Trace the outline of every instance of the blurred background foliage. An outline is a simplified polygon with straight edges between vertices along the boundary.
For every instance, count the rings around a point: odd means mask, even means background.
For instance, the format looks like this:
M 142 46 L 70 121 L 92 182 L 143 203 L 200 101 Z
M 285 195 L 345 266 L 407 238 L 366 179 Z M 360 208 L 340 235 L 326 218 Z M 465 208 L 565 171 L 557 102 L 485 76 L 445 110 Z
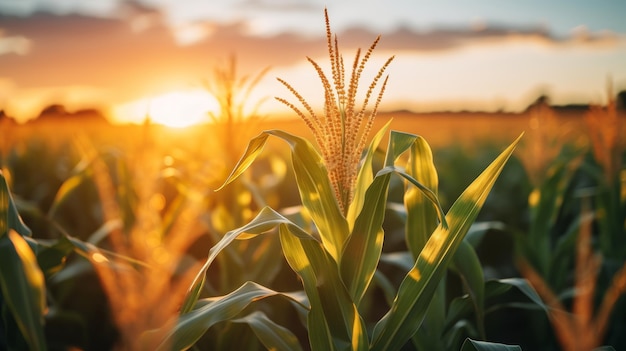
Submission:
M 484 331 L 489 341 L 520 345 L 525 350 L 568 350 L 561 335 L 565 328 L 553 315 L 558 307 L 577 317 L 577 296 L 581 295 L 580 277 L 576 269 L 580 246 L 577 239 L 588 221 L 591 235 L 586 243 L 598 267 L 592 274 L 591 317 L 585 326 L 596 333 L 598 345 L 610 345 L 617 350 L 626 349 L 626 299 L 620 296 L 626 288 L 626 180 L 623 120 L 614 100 L 604 107 L 593 107 L 588 111 L 585 130 L 573 130 L 562 140 L 563 127 L 552 122 L 550 108 L 540 104 L 529 111 L 530 119 L 536 118 L 536 129 L 530 128 L 521 147 L 505 167 L 478 217 L 473 243 L 486 279 L 528 278 L 546 305 L 530 301 L 525 292 L 514 289 L 485 301 Z M 72 346 L 90 350 L 110 350 L 120 335 L 109 307 L 111 296 L 107 295 L 92 263 L 78 248 L 63 241 L 66 236 L 112 250 L 107 238 L 110 233 L 90 161 L 72 136 L 75 131 L 54 132 L 56 127 L 40 125 L 18 140 L 9 136 L 12 127 L 3 126 L 2 169 L 19 213 L 37 241 L 62 256 L 57 269 L 45 270 L 47 312 L 44 332 L 48 348 L 62 350 Z M 153 186 L 159 194 L 159 216 L 175 216 L 179 202 L 194 196 L 203 198 L 197 218 L 201 232 L 184 254 L 201 261 L 226 231 L 244 225 L 264 205 L 285 209 L 299 203 L 285 148 L 271 144 L 270 149 L 234 186 L 218 193 L 212 192 L 225 178 L 243 149 L 232 151 L 254 135 L 257 129 L 238 129 L 252 120 L 234 120 L 237 109 L 229 115 L 217 116 L 213 125 L 177 132 L 153 125 L 119 127 L 115 132 L 81 131 L 96 149 L 97 158 L 103 161 L 114 187 L 127 230 L 133 226 L 142 179 L 137 177 L 137 155 L 147 151 L 160 175 Z M 226 295 L 250 279 L 281 291 L 300 290 L 300 284 L 286 266 L 276 236 L 262 236 L 229 246 L 209 272 L 204 296 Z M 473 143 L 456 143 L 434 147 L 434 162 L 440 176 L 439 197 L 445 210 L 483 168 L 500 153 L 503 143 L 486 139 Z M 257 349 L 261 346 L 247 325 L 228 322 L 211 329 L 198 343 L 198 349 L 219 348 Z M 303 346 L 308 344 L 297 313 L 285 303 L 273 301 L 272 307 L 257 306 L 279 324 L 293 327 Z M 391 212 L 384 219 L 389 242 L 384 248 L 386 252 L 402 250 L 404 221 Z M 0 348 L 25 344 L 13 337 L 16 327 L 5 307 L 0 330 Z M 449 310 L 455 297 L 466 295 L 461 279 L 450 270 L 445 294 Z M 401 202 L 402 185 L 399 181 L 390 187 L 389 201 Z M 609 315 L 601 317 L 604 301 L 610 300 Z M 216 89 L 246 88 L 246 81 Z M 551 291 L 561 305 L 552 305 L 546 291 Z M 384 297 L 374 290 L 369 298 L 376 302 Z M 225 66 L 221 79 L 235 73 Z M 208 135 L 229 135 L 233 138 L 211 139 Z M 607 318 L 604 328 L 595 327 L 601 318 Z M 572 323 L 570 332 L 579 331 Z

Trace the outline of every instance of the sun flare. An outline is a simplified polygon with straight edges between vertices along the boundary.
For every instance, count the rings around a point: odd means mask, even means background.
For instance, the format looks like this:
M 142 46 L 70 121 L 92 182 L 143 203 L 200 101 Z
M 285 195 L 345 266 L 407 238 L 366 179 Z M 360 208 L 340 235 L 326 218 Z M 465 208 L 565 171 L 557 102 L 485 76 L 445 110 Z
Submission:
M 116 110 L 117 119 L 121 122 L 141 123 L 147 115 L 152 122 L 158 124 L 174 128 L 183 128 L 203 123 L 209 122 L 208 112 L 218 112 L 219 108 L 219 104 L 213 95 L 206 91 L 198 89 L 199 90 L 188 90 L 172 91 L 149 97 L 144 98 L 119 106 Z

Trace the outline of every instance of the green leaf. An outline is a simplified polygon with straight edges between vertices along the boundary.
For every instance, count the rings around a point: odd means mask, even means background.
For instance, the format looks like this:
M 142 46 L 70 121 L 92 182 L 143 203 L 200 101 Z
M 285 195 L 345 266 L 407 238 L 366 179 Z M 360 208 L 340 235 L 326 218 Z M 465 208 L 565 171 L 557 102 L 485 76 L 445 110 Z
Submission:
M 447 339 L 443 338 L 443 334 L 445 322 L 446 300 L 446 288 L 445 279 L 442 279 L 437 288 L 436 292 L 433 296 L 426 311 L 424 321 L 423 323 L 413 336 L 411 340 L 418 350 L 422 350 L 443 351 L 451 348 L 446 348 Z
M 282 139 L 289 144 L 292 150 L 292 162 L 300 195 L 303 205 L 308 211 L 320 234 L 323 244 L 337 262 L 345 241 L 348 236 L 348 224 L 340 210 L 328 177 L 328 173 L 321 157 L 309 141 L 280 130 L 270 130 L 262 133 L 250 141 L 246 151 L 225 182 L 218 190 L 230 183 L 244 172 L 261 152 L 270 134 Z
M 292 162 L 302 203 L 309 213 L 319 232 L 324 247 L 338 263 L 344 243 L 347 239 L 349 232 L 347 220 L 342 214 L 335 197 L 333 188 L 328 177 L 328 173 L 321 157 L 308 140 L 290 134 L 279 130 L 273 130 L 266 132 L 284 140 L 291 145 L 292 153 Z
M 227 178 L 224 183 L 216 191 L 220 190 L 233 181 L 247 170 L 248 167 L 253 163 L 256 158 L 262 151 L 269 136 L 266 132 L 264 132 L 252 139 L 251 139 L 244 153 L 231 173 Z
M 417 258 L 428 239 L 438 224 L 436 208 L 432 204 L 432 200 L 426 197 L 424 193 L 418 188 L 414 187 L 408 187 L 405 192 L 404 197 L 404 201 L 408 214 L 406 226 L 406 238 L 407 244 L 414 258 Z M 412 146 L 407 173 L 433 192 L 437 197 L 438 189 L 438 176 L 434 164 L 432 152 L 429 145 L 423 138 L 418 136 Z
M 417 138 L 417 136 L 413 134 L 396 131 L 391 131 L 386 155 L 384 163 L 384 167 L 393 167 L 397 159 L 407 150 L 411 148 Z
M 420 139 L 414 135 L 392 131 L 390 138 L 385 162 L 386 166 L 382 171 L 378 172 L 365 194 L 365 203 L 355 222 L 354 227 L 341 257 L 340 266 L 343 279 L 353 299 L 358 306 L 373 276 L 381 254 L 384 237 L 382 225 L 387 205 L 387 194 L 392 170 L 406 177 L 412 178 L 400 170 L 395 168 L 394 164 L 403 153 L 411 148 Z M 420 194 L 428 193 L 427 198 L 440 208 L 438 201 L 434 193 L 416 181 Z
M 374 329 L 372 349 L 377 350 L 400 349 L 416 331 L 422 323 L 427 307 L 448 264 L 478 214 L 499 174 L 519 141 L 521 136 L 501 153 L 487 168 L 463 193 L 452 206 L 446 217 L 449 226 L 446 230 L 442 222 L 431 236 L 418 257 L 416 263 L 400 285 L 396 299 L 390 310 L 377 324 Z
M 203 284 L 206 272 L 209 267 L 215 259 L 218 254 L 223 250 L 234 240 L 246 233 L 251 234 L 262 234 L 274 228 L 280 224 L 284 224 L 288 226 L 291 232 L 298 236 L 312 238 L 309 234 L 286 218 L 269 207 L 264 207 L 256 217 L 250 222 L 244 226 L 228 232 L 210 249 L 208 257 L 202 268 L 196 276 L 188 291 L 186 298 L 183 304 L 187 308 L 194 305 L 198 295 L 199 285 Z
M 488 281 L 486 285 L 486 292 L 488 296 L 492 296 L 499 292 L 504 292 L 513 287 L 515 287 L 537 306 L 544 310 L 544 312 L 548 313 L 548 307 L 530 284 L 526 279 L 518 278 L 506 278 L 508 279 L 492 280 Z
M 0 286 L 3 298 L 27 343 L 32 350 L 45 350 L 46 346 L 43 327 L 44 313 L 46 309 L 44 276 L 39 267 L 35 256 L 29 245 L 20 234 L 13 230 L 9 230 L 8 234 L 0 236 Z
M 553 226 L 561 206 L 568 179 L 571 174 L 568 170 L 568 164 L 565 162 L 557 162 L 548 169 L 548 177 L 541 187 L 533 191 L 529 198 L 531 219 L 528 237 L 524 237 L 521 247 L 525 256 L 542 276 L 548 276 L 549 272 L 549 263 L 551 248 L 550 235 L 550 231 Z
M 187 292 L 185 299 L 181 308 L 180 314 L 185 314 L 191 311 L 194 307 L 199 298 L 203 288 L 206 281 L 206 275 L 203 274 L 198 282 L 191 285 L 192 288 Z
M 461 351 L 519 351 L 523 350 L 519 346 L 515 345 L 508 345 L 474 340 L 467 338 L 462 346 Z
M 311 306 L 307 321 L 311 350 L 365 350 L 369 345 L 367 331 L 355 305 L 352 301 L 348 292 L 340 278 L 337 265 L 334 260 L 318 241 L 296 236 L 291 233 L 291 228 L 281 224 L 280 229 L 280 236 L 284 254 L 287 261 L 292 268 L 301 278 Z
M 437 197 L 434 192 L 416 180 L 410 175 L 400 169 L 394 167 L 390 169 L 386 167 L 386 168 L 380 171 L 379 173 L 387 171 L 395 171 L 399 175 L 408 180 L 410 184 L 414 185 L 418 189 L 419 189 L 424 196 L 431 201 L 433 205 L 437 211 L 441 225 L 443 229 L 447 229 L 448 225 L 446 217 L 444 216 L 444 212 Z
M 387 305 L 391 306 L 395 297 L 397 291 L 392 283 L 388 277 L 383 274 L 380 270 L 376 270 L 373 279 L 377 287 L 381 289 L 384 295 L 385 301 Z
M 465 339 L 471 336 L 478 337 L 477 332 L 472 324 L 467 320 L 461 320 L 454 324 L 453 328 L 443 335 L 442 337 L 446 346 L 445 350 L 454 350 L 459 349 Z
M 74 174 L 63 182 L 60 187 L 56 194 L 54 199 L 48 212 L 48 217 L 53 218 L 56 213 L 58 209 L 67 199 L 73 192 L 76 189 L 88 178 L 90 174 L 89 169 L 82 167 L 80 169 L 73 171 Z M 79 166 L 83 164 L 80 162 Z
M 290 300 L 289 294 L 282 294 L 262 286 L 253 282 L 247 282 L 238 289 L 227 295 L 217 298 L 213 298 L 207 301 L 199 307 L 186 314 L 180 316 L 176 324 L 160 341 L 157 350 L 185 350 L 189 348 L 210 328 L 217 323 L 235 318 L 241 312 L 253 302 L 272 296 L 282 296 Z M 152 331 L 141 336 L 146 340 L 150 340 L 155 335 L 160 335 L 160 331 Z
M 9 229 L 13 229 L 18 233 L 24 236 L 31 236 L 32 234 L 31 230 L 26 226 L 19 215 L 14 201 L 11 194 L 6 180 L 1 170 L 0 171 L 0 237 L 7 235 Z
M 66 260 L 69 254 L 73 252 L 75 248 L 73 244 L 65 237 L 61 237 L 53 243 L 47 245 L 33 239 L 25 238 L 31 247 L 36 247 L 35 251 L 38 265 L 46 278 L 51 276 L 61 270 L 65 265 Z
M 404 203 L 407 213 L 405 228 L 406 242 L 411 254 L 410 266 L 406 269 L 409 271 L 432 233 L 439 223 L 439 218 L 443 217 L 443 210 L 436 210 L 440 207 L 439 203 L 433 203 L 432 199 L 426 196 L 422 190 L 417 187 L 407 186 L 404 196 Z M 446 350 L 442 337 L 445 321 L 446 305 L 445 296 L 446 286 L 445 279 L 442 279 L 425 313 L 424 322 L 412 339 L 413 344 L 419 349 L 440 350 Z M 438 176 L 433 159 L 432 151 L 425 139 L 417 135 L 412 145 L 406 173 L 432 191 L 436 198 L 438 191 Z
M 234 323 L 244 323 L 248 324 L 262 343 L 268 350 L 296 351 L 303 350 L 296 336 L 289 330 L 277 324 L 267 317 L 267 315 L 260 311 L 256 311 L 242 318 L 231 320 Z
M 486 233 L 491 230 L 504 231 L 506 230 L 506 226 L 504 223 L 496 221 L 485 221 L 483 222 L 478 222 L 473 224 L 470 229 L 466 235 L 465 239 L 472 247 L 477 248 Z
M 356 221 L 352 232 L 341 256 L 340 266 L 341 276 L 357 307 L 372 279 L 380 258 L 384 239 L 384 232 L 382 227 L 387 201 L 388 188 L 391 174 L 387 173 L 383 175 L 377 175 L 373 182 L 367 190 L 365 197 L 365 203 Z
M 535 307 L 547 313 L 547 307 L 535 291 L 530 285 L 527 280 L 520 278 L 506 278 L 508 279 L 490 280 L 485 283 L 484 291 L 487 310 L 493 310 L 502 307 L 528 308 Z M 467 317 L 475 307 L 473 302 L 468 295 L 454 299 L 449 305 L 445 329 L 447 330 L 451 328 L 460 320 Z M 496 299 L 498 301 L 502 300 L 501 296 L 508 292 L 511 288 L 515 288 L 527 297 L 533 303 L 532 305 L 513 302 L 514 301 L 499 302 L 495 305 L 490 305 L 488 301 Z
M 387 253 L 382 254 L 380 261 L 392 265 L 401 269 L 407 272 L 412 269 L 415 262 L 410 252 L 406 251 L 397 252 Z
M 354 197 L 352 202 L 349 207 L 347 218 L 349 224 L 352 228 L 358 214 L 360 213 L 365 201 L 365 196 L 366 192 L 373 180 L 373 160 L 377 149 L 381 141 L 391 122 L 390 119 L 376 134 L 373 138 L 367 150 L 366 150 L 364 159 L 359 171 L 354 191 Z M 351 227 L 349 231 L 353 231 Z
M 473 304 L 476 315 L 476 322 L 479 333 L 482 338 L 486 338 L 484 327 L 484 302 L 485 298 L 484 287 L 485 285 L 482 267 L 478 256 L 471 245 L 465 240 L 463 240 L 454 255 L 452 264 L 454 268 L 460 276 L 464 285 L 467 289 Z

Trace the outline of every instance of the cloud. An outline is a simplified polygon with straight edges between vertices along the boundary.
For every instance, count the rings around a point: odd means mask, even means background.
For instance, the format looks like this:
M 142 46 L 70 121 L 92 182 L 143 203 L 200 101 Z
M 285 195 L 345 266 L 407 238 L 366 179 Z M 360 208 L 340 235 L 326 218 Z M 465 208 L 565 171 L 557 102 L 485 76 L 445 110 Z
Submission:
M 29 40 L 22 36 L 12 36 L 8 37 L 2 36 L 2 33 L 0 33 L 0 56 L 7 54 L 11 54 L 24 55 L 28 53 L 30 49 L 31 44 Z
M 32 89 L 42 87 L 82 86 L 110 91 L 112 96 L 118 100 L 137 97 L 141 94 L 159 93 L 167 89 L 185 87 L 200 82 L 210 74 L 215 63 L 235 54 L 241 72 L 254 73 L 265 67 L 292 66 L 305 61 L 305 56 L 320 57 L 325 55 L 326 45 L 320 13 L 320 36 L 314 37 L 285 32 L 271 35 L 255 36 L 247 22 L 224 23 L 205 21 L 173 25 L 156 9 L 131 2 L 124 5 L 110 17 L 97 17 L 74 13 L 58 14 L 40 11 L 25 17 L 0 14 L 0 78 L 10 79 L 19 89 Z M 444 28 L 421 32 L 403 26 L 383 34 L 379 48 L 390 51 L 406 50 L 418 53 L 431 53 L 457 49 L 477 44 L 495 44 L 518 40 L 530 40 L 554 47 L 577 45 L 593 48 L 614 46 L 625 40 L 610 32 L 592 33 L 582 27 L 569 37 L 555 37 L 543 28 L 532 27 L 526 28 L 498 26 L 486 24 L 475 28 Z M 348 29 L 338 34 L 342 49 L 351 50 L 357 47 L 367 48 L 379 33 L 362 27 Z M 254 1 L 259 7 L 293 8 L 294 1 Z
M 293 12 L 310 12 L 319 10 L 319 6 L 313 4 L 306 1 L 296 0 L 246 0 L 239 3 L 235 6 L 237 9 L 249 11 L 273 11 L 286 12 L 284 11 Z

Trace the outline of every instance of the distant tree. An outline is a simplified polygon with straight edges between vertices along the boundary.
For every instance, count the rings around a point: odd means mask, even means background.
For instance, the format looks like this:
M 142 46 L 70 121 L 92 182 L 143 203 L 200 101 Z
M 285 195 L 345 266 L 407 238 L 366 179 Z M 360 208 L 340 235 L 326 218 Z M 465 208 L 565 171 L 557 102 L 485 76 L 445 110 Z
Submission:
M 97 122 L 108 123 L 108 121 L 101 111 L 97 109 L 93 109 L 89 108 L 91 109 L 85 109 L 79 110 L 75 112 L 70 116 L 84 121 L 90 120 L 88 121 Z
M 2 109 L 0 109 L 0 125 L 11 124 L 15 124 L 16 122 L 15 118 L 11 116 L 10 116 Z
M 70 119 L 83 122 L 89 121 L 90 122 L 95 122 L 108 123 L 108 121 L 99 109 L 84 109 L 73 112 L 68 112 L 64 106 L 60 104 L 52 104 L 43 109 L 35 120 L 35 121 L 58 120 L 63 120 Z
M 619 109 L 626 110 L 626 90 L 622 90 L 617 94 L 616 99 L 617 108 Z
M 56 118 L 65 116 L 67 114 L 66 110 L 64 106 L 59 104 L 53 104 L 46 107 L 42 110 L 37 118 L 38 120 L 43 119 Z
M 546 94 L 542 94 L 530 104 L 526 109 L 527 112 L 531 110 L 535 109 L 541 106 L 550 106 L 551 101 L 550 100 L 549 95 L 548 97 Z

